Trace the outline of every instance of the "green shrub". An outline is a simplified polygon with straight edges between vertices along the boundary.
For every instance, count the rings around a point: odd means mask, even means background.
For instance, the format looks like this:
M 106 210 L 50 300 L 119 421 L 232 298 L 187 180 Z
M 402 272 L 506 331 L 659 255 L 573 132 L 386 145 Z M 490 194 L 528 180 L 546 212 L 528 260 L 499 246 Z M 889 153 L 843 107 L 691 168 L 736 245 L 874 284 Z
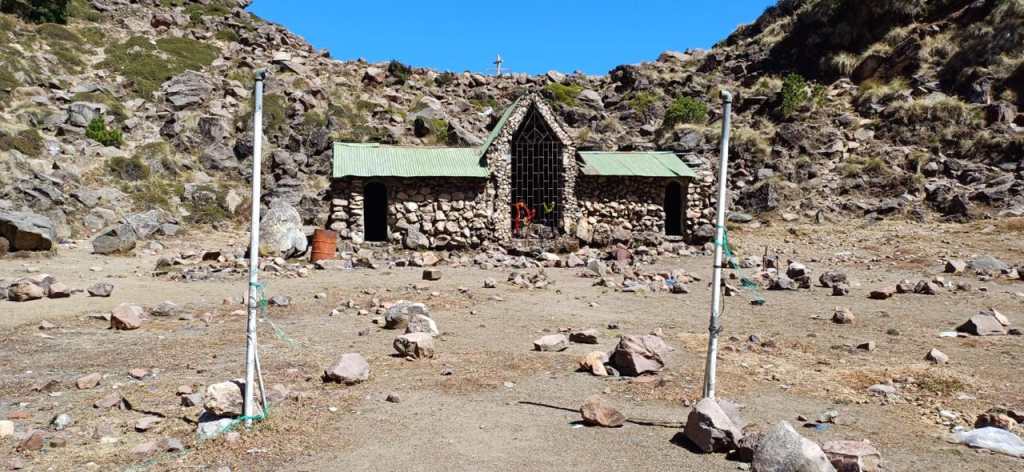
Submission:
M 92 22 L 99 22 L 102 18 L 102 14 L 97 10 L 86 0 L 72 0 L 69 5 L 68 12 L 68 16 L 70 17 Z
M 657 95 L 648 91 L 638 91 L 629 102 L 630 107 L 636 112 L 645 115 L 649 115 L 653 113 L 658 99 Z
M 2 0 L 0 3 L 0 12 L 5 13 L 13 14 L 21 18 L 26 21 L 34 23 L 54 23 L 65 24 L 68 16 L 69 0 Z
M 15 150 L 29 157 L 38 157 L 42 155 L 44 144 L 42 136 L 34 129 L 26 129 L 15 134 L 9 135 L 0 132 L 0 150 Z
M 138 156 L 128 158 L 116 156 L 109 159 L 107 163 L 107 169 L 113 176 L 125 181 L 136 181 L 148 179 L 151 173 L 150 167 Z
M 395 78 L 398 84 L 403 84 L 412 76 L 412 68 L 396 60 L 392 60 L 388 65 L 387 72 L 389 76 Z
M 444 87 L 452 84 L 457 81 L 457 76 L 453 72 L 446 71 L 437 75 L 434 80 L 435 84 L 439 87 Z
M 804 78 L 800 75 L 791 73 L 784 78 L 781 91 L 782 97 L 782 101 L 779 110 L 783 117 L 790 117 L 810 100 L 811 94 L 808 89 L 808 85 Z
M 86 137 L 94 140 L 105 146 L 112 146 L 119 147 L 123 142 L 123 136 L 121 130 L 112 129 L 108 129 L 102 118 L 96 117 L 88 125 L 86 131 Z
M 427 126 L 430 130 L 432 135 L 436 143 L 443 144 L 447 142 L 448 136 L 448 129 L 449 125 L 447 121 L 443 119 L 431 119 L 427 121 Z
M 980 125 L 982 120 L 981 112 L 973 108 L 966 103 L 954 97 L 943 96 L 941 97 L 926 97 L 893 104 L 890 108 L 893 113 L 893 120 L 901 124 L 912 125 L 932 123 L 961 126 L 971 126 Z
M 121 75 L 132 82 L 134 92 L 145 98 L 150 98 L 163 82 L 187 70 L 200 70 L 213 62 L 221 54 L 218 47 L 192 39 L 167 37 L 159 39 L 154 43 L 141 36 L 134 36 L 122 43 L 110 45 L 105 48 L 107 58 L 99 65 Z
M 215 34 L 215 38 L 222 41 L 229 42 L 237 42 L 239 39 L 239 35 L 233 30 L 224 28 L 226 29 L 222 29 Z
M 181 195 L 182 189 L 180 185 L 173 182 L 152 177 L 151 178 L 129 185 L 122 186 L 122 190 L 129 195 L 133 202 L 134 208 L 139 211 L 146 211 L 154 209 L 161 209 L 174 212 L 178 210 L 172 206 L 172 197 L 176 195 Z
M 283 130 L 287 123 L 287 102 L 285 97 L 276 94 L 264 95 L 263 104 L 263 118 L 265 129 L 269 131 L 276 131 Z
M 545 89 L 553 98 L 556 102 L 575 107 L 577 98 L 584 88 L 579 85 L 566 85 L 555 82 L 546 84 Z
M 707 119 L 707 108 L 705 104 L 699 100 L 691 97 L 682 96 L 673 101 L 673 102 L 666 111 L 664 122 L 664 127 L 673 127 L 678 124 L 703 124 Z

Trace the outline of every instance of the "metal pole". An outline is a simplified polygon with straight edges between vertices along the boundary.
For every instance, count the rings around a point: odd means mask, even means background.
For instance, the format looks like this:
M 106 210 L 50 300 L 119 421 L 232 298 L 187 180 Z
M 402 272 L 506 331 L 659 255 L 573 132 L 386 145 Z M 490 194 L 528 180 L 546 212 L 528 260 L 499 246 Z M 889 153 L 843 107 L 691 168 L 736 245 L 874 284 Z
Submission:
M 264 83 L 268 75 L 265 69 L 256 70 L 254 95 L 253 138 L 253 162 L 251 208 L 251 234 L 249 267 L 248 312 L 246 332 L 246 363 L 245 392 L 243 413 L 246 427 L 251 427 L 254 410 L 255 380 L 257 356 L 256 319 L 259 300 L 258 272 L 259 268 L 259 233 L 261 190 L 261 159 L 263 134 L 262 125 L 262 103 Z
M 731 93 L 723 90 L 721 94 L 723 101 L 722 137 L 720 155 L 718 183 L 719 184 L 716 217 L 716 225 L 712 287 L 712 301 L 709 328 L 709 338 L 703 394 L 705 398 L 715 398 L 718 339 L 721 329 L 720 319 L 721 311 L 721 285 L 723 249 L 723 242 L 725 234 L 725 223 L 726 215 L 728 150 L 729 146 L 732 99 Z

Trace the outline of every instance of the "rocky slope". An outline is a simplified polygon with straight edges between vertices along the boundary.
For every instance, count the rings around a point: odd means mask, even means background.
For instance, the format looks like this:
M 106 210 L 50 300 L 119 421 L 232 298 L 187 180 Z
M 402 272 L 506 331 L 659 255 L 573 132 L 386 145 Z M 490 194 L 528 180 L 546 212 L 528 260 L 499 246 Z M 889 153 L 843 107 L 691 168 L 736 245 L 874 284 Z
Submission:
M 666 52 L 654 62 L 619 66 L 605 75 L 489 76 L 411 68 L 399 63 L 340 62 L 279 26 L 247 13 L 248 0 L 73 0 L 67 25 L 30 23 L 12 15 L 0 15 L 0 211 L 31 210 L 54 219 L 60 236 L 87 236 L 136 212 L 159 209 L 163 219 L 191 225 L 228 225 L 246 211 L 245 187 L 253 144 L 248 118 L 253 70 L 266 67 L 273 73 L 266 90 L 266 201 L 283 200 L 299 208 L 307 224 L 324 224 L 328 207 L 321 201 L 328 182 L 332 141 L 343 140 L 428 145 L 477 145 L 503 107 L 527 90 L 547 95 L 583 149 L 669 149 L 696 165 L 713 166 L 719 132 L 719 89 L 736 93 L 732 178 L 737 209 L 766 217 L 860 217 L 967 218 L 1024 213 L 1024 136 L 1016 109 L 1024 103 L 1024 0 L 935 1 L 913 0 L 783 0 L 709 51 Z

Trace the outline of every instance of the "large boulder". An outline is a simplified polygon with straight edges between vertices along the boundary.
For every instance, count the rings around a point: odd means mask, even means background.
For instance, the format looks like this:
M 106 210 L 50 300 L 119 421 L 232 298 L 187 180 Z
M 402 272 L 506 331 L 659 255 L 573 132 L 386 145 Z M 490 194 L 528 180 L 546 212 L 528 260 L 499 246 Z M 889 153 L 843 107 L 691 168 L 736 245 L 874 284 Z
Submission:
M 756 472 L 835 472 L 836 470 L 820 447 L 814 442 L 801 436 L 788 422 L 782 421 L 767 432 L 763 434 L 754 452 L 752 466 L 752 470 Z
M 302 229 L 302 217 L 294 207 L 282 202 L 276 202 L 262 217 L 260 223 L 260 244 L 259 251 L 261 256 L 270 257 L 281 257 L 288 258 L 300 256 L 306 252 L 308 245 L 308 241 Z
M 1007 334 L 1007 328 L 1009 321 L 1000 313 L 994 310 L 989 309 L 980 312 L 958 327 L 957 331 L 979 336 L 994 336 Z
M 24 278 L 16 281 L 6 289 L 7 293 L 6 298 L 11 301 L 18 302 L 22 302 L 43 299 L 48 293 L 47 287 L 43 286 L 28 278 Z
M 8 241 L 10 251 L 45 251 L 53 248 L 57 240 L 55 225 L 50 218 L 31 212 L 14 212 L 0 211 L 0 237 Z
M 867 441 L 834 440 L 824 443 L 822 449 L 835 468 L 841 472 L 876 472 L 880 470 L 882 458 L 879 451 Z
M 671 350 L 660 337 L 652 335 L 636 336 L 628 335 L 622 337 L 620 341 L 610 356 L 610 362 L 622 375 L 633 376 L 660 371 L 666 365 L 661 355 Z
M 155 234 L 172 235 L 176 231 L 177 225 L 177 220 L 163 210 L 154 209 L 146 212 L 132 214 L 124 218 L 124 223 L 130 225 L 134 231 L 138 239 L 145 239 L 149 238 Z
M 126 253 L 135 248 L 137 240 L 137 234 L 130 224 L 124 223 L 107 228 L 92 240 L 93 252 L 100 255 L 121 254 Z
M 609 427 L 611 428 L 620 427 L 626 422 L 627 418 L 605 399 L 599 395 L 595 395 L 588 398 L 583 404 L 580 409 L 581 416 L 585 424 L 593 426 Z
M 357 353 L 347 353 L 342 355 L 338 361 L 324 372 L 323 380 L 326 382 L 334 382 L 352 385 L 363 382 L 368 379 L 370 370 L 368 363 L 362 355 Z
M 736 448 L 737 443 L 743 435 L 742 431 L 730 418 L 714 399 L 704 398 L 695 405 L 689 414 L 684 431 L 686 437 L 705 453 L 716 452 L 727 452 Z
M 142 316 L 144 312 L 141 306 L 126 303 L 122 303 L 113 309 L 110 319 L 110 325 L 112 329 L 119 330 L 134 330 L 140 328 L 142 324 Z

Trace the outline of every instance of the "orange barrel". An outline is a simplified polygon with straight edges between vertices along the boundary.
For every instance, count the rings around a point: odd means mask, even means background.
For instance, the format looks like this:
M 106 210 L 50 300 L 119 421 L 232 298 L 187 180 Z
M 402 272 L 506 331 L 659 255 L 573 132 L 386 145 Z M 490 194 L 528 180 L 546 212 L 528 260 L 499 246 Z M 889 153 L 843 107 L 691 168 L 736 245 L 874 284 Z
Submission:
M 311 262 L 316 262 L 322 260 L 330 260 L 335 259 L 337 248 L 337 232 L 324 229 L 316 229 L 313 234 L 311 255 L 310 258 Z

